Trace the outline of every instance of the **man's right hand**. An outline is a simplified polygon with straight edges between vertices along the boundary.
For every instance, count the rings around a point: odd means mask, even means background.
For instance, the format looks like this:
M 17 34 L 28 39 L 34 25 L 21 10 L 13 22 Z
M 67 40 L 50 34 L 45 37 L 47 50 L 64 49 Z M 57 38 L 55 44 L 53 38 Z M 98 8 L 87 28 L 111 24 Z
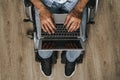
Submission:
M 46 7 L 41 1 L 42 0 L 30 0 L 34 5 L 35 7 L 38 11 L 40 15 L 40 18 L 41 26 L 44 32 L 48 32 L 50 34 L 54 33 L 55 29 L 56 29 L 55 26 L 53 19 L 53 18 L 52 14 L 48 11 Z
M 53 16 L 47 9 L 45 9 L 41 11 L 40 16 L 40 20 L 41 26 L 44 32 L 48 32 L 49 34 L 53 34 L 54 33 L 56 28 L 54 23 Z

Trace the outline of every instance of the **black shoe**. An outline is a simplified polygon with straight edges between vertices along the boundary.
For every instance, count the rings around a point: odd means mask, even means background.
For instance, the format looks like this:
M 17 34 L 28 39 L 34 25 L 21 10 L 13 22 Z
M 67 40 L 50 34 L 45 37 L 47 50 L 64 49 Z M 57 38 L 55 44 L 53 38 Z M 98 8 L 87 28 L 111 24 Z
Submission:
M 41 62 L 41 69 L 42 73 L 46 76 L 50 76 L 52 72 L 52 59 L 50 58 L 46 58 L 48 59 L 42 59 Z
M 70 62 L 67 60 L 66 59 L 65 70 L 65 75 L 66 77 L 70 77 L 74 74 L 75 70 L 75 68 L 76 62 Z

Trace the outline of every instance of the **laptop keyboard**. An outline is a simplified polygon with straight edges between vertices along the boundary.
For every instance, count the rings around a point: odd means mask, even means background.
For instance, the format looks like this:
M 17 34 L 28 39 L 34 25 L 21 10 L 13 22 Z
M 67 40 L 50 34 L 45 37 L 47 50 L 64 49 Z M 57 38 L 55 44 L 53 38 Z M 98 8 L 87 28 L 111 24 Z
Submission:
M 54 34 L 49 34 L 45 32 L 42 30 L 41 36 L 44 37 L 50 38 L 55 37 L 76 37 L 80 36 L 80 30 L 79 29 L 76 31 L 72 32 L 68 32 L 65 26 L 62 25 L 64 24 L 57 24 L 56 26 L 56 30 Z

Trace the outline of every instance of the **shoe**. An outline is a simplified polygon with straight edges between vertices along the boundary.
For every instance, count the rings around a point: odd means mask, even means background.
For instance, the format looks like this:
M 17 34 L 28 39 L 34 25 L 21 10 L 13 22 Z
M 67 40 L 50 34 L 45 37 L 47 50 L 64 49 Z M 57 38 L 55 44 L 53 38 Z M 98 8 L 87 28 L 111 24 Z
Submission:
M 70 62 L 67 60 L 66 59 L 65 68 L 65 75 L 66 77 L 70 77 L 73 76 L 73 75 L 75 71 L 76 66 L 76 62 Z
M 40 68 L 44 76 L 51 76 L 52 70 L 52 61 L 51 57 L 46 59 L 41 59 L 41 63 Z

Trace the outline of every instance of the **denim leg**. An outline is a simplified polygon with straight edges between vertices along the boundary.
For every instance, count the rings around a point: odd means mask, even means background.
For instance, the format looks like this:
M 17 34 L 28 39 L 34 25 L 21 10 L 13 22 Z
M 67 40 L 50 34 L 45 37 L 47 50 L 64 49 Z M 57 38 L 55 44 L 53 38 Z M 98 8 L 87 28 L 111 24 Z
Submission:
M 74 50 L 75 51 L 67 51 L 66 53 L 66 57 L 69 62 L 73 62 L 80 56 L 81 52 L 82 51 L 78 51 Z
M 41 58 L 46 59 L 51 57 L 53 52 L 54 51 L 41 51 L 38 53 Z
M 66 0 L 68 1 L 61 5 L 63 6 L 61 8 L 66 11 L 69 12 L 74 8 L 78 1 L 79 0 Z

